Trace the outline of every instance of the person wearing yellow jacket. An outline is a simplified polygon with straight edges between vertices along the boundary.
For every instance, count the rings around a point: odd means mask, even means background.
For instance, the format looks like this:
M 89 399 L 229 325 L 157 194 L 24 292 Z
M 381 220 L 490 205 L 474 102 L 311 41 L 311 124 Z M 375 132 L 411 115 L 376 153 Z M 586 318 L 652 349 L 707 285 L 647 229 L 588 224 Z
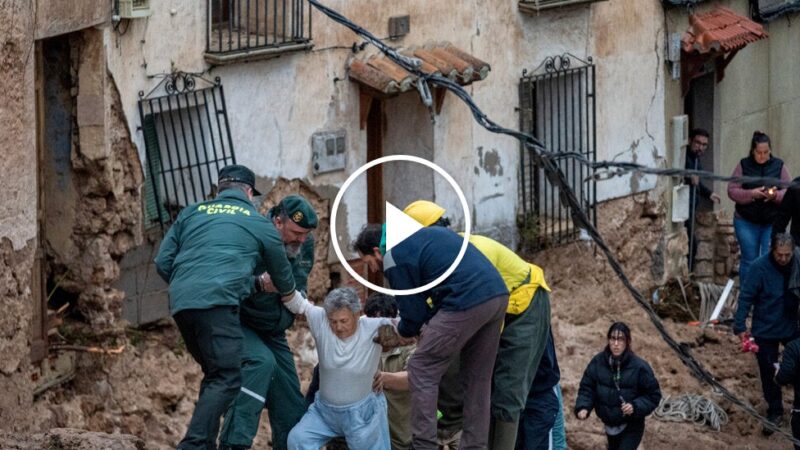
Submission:
M 551 431 L 560 408 L 556 391 L 560 375 L 557 364 L 550 326 L 550 308 L 549 289 L 541 268 L 524 260 L 509 248 L 487 237 L 471 234 L 469 240 L 492 264 L 499 272 L 510 293 L 510 297 L 493 373 L 491 404 L 492 423 L 489 447 L 493 450 L 501 450 L 550 448 L 552 440 Z M 444 217 L 445 209 L 430 201 L 418 200 L 407 206 L 404 212 L 424 226 L 449 226 L 449 220 Z

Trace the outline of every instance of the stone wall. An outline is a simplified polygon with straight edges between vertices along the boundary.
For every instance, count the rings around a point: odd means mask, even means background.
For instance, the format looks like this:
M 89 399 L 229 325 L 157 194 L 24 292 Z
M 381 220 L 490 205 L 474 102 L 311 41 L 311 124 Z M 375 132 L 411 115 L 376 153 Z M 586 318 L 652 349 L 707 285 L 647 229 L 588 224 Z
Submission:
M 724 211 L 713 212 L 707 211 L 697 213 L 697 229 L 696 236 L 698 243 L 693 274 L 693 279 L 698 282 L 711 283 L 724 285 L 728 278 L 733 278 L 738 275 L 739 251 L 734 232 L 732 218 Z

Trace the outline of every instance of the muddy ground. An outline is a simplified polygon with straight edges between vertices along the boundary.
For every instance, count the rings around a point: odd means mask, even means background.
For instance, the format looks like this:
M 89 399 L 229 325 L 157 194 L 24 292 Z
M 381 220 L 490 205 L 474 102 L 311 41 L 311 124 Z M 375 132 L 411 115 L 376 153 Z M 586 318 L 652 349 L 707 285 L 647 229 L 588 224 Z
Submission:
M 591 243 L 580 242 L 530 255 L 528 259 L 544 267 L 552 292 L 553 325 L 562 376 L 569 447 L 577 449 L 605 448 L 605 439 L 601 423 L 594 416 L 581 423 L 571 414 L 579 381 L 586 364 L 605 344 L 605 331 L 614 320 L 626 321 L 632 328 L 634 350 L 652 365 L 665 395 L 702 394 L 716 401 L 727 411 L 730 421 L 717 432 L 690 424 L 663 422 L 650 417 L 642 449 L 694 448 L 699 449 L 791 449 L 790 445 L 778 436 L 764 438 L 757 423 L 699 383 L 662 340 L 642 310 L 624 290 L 604 259 Z M 140 437 L 150 449 L 174 448 L 184 431 L 196 399 L 201 373 L 186 351 L 172 322 L 168 320 L 144 330 L 128 330 L 124 352 L 119 355 L 81 354 L 78 374 L 71 382 L 46 392 L 38 398 L 31 413 L 33 430 L 45 431 L 55 428 L 76 428 L 108 433 L 123 433 Z M 648 296 L 657 284 L 658 271 L 653 269 L 663 225 L 663 215 L 652 213 L 645 197 L 632 197 L 626 200 L 613 202 L 614 208 L 600 208 L 598 221 L 604 234 L 636 286 Z M 726 332 L 702 331 L 693 326 L 666 320 L 667 327 L 678 340 L 693 346 L 693 352 L 721 382 L 739 396 L 764 411 L 754 356 L 740 353 L 736 338 Z M 290 343 L 295 351 L 303 389 L 307 386 L 316 357 L 306 328 L 301 320 L 290 333 Z M 269 448 L 269 427 L 263 419 L 262 426 L 254 448 Z M 789 410 L 790 392 L 785 392 L 784 399 Z

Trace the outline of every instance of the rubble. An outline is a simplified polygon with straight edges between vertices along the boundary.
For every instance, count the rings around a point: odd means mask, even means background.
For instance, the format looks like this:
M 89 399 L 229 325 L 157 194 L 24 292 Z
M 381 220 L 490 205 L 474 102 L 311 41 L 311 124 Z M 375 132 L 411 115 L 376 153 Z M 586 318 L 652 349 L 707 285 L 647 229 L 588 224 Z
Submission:
M 108 434 L 70 428 L 54 428 L 45 433 L 28 436 L 22 436 L 4 433 L 0 433 L 0 448 L 11 450 L 142 450 L 146 448 L 144 441 L 135 436 L 123 434 Z

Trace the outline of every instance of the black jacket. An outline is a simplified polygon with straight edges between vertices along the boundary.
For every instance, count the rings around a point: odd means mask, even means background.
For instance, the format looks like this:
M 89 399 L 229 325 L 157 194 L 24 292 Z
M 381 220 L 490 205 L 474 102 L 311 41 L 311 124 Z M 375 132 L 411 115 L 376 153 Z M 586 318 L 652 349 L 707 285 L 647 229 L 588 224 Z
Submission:
M 785 346 L 779 370 L 775 377 L 775 381 L 780 385 L 792 385 L 794 388 L 794 398 L 793 409 L 800 409 L 800 339 L 795 339 Z
M 773 224 L 773 234 L 781 232 L 785 232 L 787 226 L 791 220 L 790 233 L 794 239 L 796 245 L 800 246 L 800 185 L 794 185 L 788 189 L 784 195 L 778 214 Z M 800 177 L 793 179 L 793 183 L 800 183 Z
M 591 412 L 593 408 L 603 423 L 609 426 L 616 426 L 626 423 L 642 422 L 658 405 L 661 399 L 661 393 L 659 385 L 649 364 L 630 351 L 626 351 L 620 358 L 619 371 L 619 380 L 615 384 L 614 375 L 617 370 L 610 363 L 611 354 L 608 348 L 602 352 L 598 354 L 591 360 L 582 377 L 574 411 L 576 415 L 581 410 L 585 409 Z M 623 416 L 621 406 L 624 398 L 625 402 L 632 403 L 634 408 L 633 414 L 629 416 Z
M 696 186 L 691 183 L 691 177 L 685 177 L 685 184 L 690 187 L 690 198 L 695 202 L 695 206 L 699 198 L 710 200 L 713 191 L 709 188 L 700 180 Z M 703 171 L 704 169 L 701 163 L 699 156 L 689 149 L 686 150 L 685 166 L 686 169 Z M 697 198 L 695 198 L 695 190 L 697 194 Z

